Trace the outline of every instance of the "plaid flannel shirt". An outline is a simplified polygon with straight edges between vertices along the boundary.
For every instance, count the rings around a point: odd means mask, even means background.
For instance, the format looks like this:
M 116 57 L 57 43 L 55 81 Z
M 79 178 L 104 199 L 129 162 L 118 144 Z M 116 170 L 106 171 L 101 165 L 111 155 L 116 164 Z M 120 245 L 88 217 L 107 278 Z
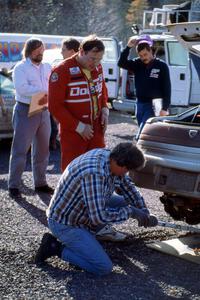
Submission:
M 70 163 L 61 177 L 58 185 L 47 210 L 47 217 L 51 218 L 60 223 L 80 227 L 85 227 L 91 229 L 99 225 L 110 223 L 115 223 L 127 220 L 131 216 L 132 210 L 130 205 L 140 208 L 146 207 L 143 198 L 128 175 L 122 176 L 112 176 L 110 169 L 110 150 L 104 149 L 94 149 L 80 156 Z M 124 207 L 116 208 L 115 209 L 111 208 L 106 205 L 107 201 L 112 195 L 116 188 L 130 204 Z

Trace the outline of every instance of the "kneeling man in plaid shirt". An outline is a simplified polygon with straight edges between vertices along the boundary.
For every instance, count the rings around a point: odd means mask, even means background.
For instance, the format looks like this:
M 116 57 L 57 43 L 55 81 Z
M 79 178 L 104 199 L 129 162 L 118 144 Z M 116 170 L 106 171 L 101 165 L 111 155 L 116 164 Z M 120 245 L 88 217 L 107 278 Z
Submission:
M 94 149 L 80 156 L 72 161 L 67 167 L 61 177 L 53 196 L 47 211 L 47 215 L 49 228 L 52 233 L 45 233 L 40 246 L 36 255 L 36 263 L 42 263 L 49 257 L 56 256 L 91 273 L 98 275 L 104 275 L 112 272 L 112 263 L 109 257 L 104 250 L 98 240 L 123 241 L 127 236 L 123 233 L 117 232 L 110 225 L 125 221 L 129 218 L 133 218 L 138 220 L 138 225 L 146 227 L 158 225 L 156 217 L 150 214 L 146 206 L 143 198 L 126 172 L 144 167 L 145 160 L 142 151 L 136 146 L 131 143 L 120 143 L 111 151 L 107 149 Z

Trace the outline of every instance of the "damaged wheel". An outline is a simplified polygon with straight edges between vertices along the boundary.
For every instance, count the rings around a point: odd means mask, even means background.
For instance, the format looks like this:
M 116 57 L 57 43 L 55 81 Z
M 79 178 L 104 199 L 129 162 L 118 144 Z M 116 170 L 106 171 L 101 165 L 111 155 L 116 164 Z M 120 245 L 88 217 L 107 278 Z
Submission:
M 164 194 L 164 195 L 160 197 L 160 201 L 164 204 L 164 208 L 167 213 L 175 220 L 185 221 L 187 223 L 192 225 L 199 224 L 200 222 L 200 210 L 199 199 L 187 198 L 185 198 L 181 196 L 166 194 Z

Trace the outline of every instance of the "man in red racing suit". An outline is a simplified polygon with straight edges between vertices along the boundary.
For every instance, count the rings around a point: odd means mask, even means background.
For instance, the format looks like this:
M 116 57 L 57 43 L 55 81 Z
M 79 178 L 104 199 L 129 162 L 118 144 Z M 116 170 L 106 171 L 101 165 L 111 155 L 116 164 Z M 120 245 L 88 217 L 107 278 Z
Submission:
M 63 172 L 66 167 L 73 159 L 86 152 L 92 149 L 105 147 L 104 136 L 107 127 L 109 111 L 107 105 L 107 90 L 103 75 L 102 67 L 100 63 L 104 53 L 104 46 L 102 41 L 94 35 L 92 35 L 83 40 L 80 46 L 79 52 L 70 58 L 65 60 L 52 70 L 49 82 L 49 89 L 48 100 L 50 113 L 56 118 L 60 125 L 61 160 L 61 168 Z

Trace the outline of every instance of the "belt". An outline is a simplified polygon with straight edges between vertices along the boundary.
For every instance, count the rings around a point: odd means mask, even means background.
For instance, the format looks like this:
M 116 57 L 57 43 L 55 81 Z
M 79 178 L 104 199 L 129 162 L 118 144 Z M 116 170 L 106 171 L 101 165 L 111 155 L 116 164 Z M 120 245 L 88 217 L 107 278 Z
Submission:
M 21 105 L 28 106 L 29 108 L 30 104 L 21 102 L 19 101 L 16 102 L 19 103 Z

